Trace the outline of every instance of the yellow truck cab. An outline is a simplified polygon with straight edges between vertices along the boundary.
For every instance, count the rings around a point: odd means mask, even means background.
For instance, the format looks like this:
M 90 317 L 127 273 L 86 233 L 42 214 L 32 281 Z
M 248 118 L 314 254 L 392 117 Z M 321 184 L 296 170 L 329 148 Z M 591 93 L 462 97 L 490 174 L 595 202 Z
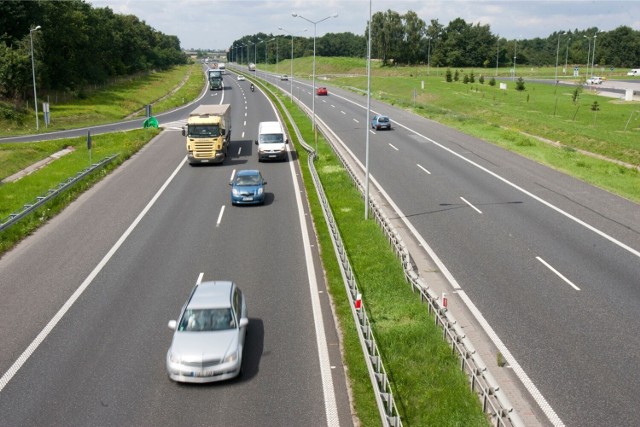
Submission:
M 201 105 L 194 109 L 189 115 L 186 127 L 182 129 L 182 135 L 186 137 L 186 144 L 188 160 L 191 165 L 199 163 L 222 163 L 226 158 L 230 142 L 231 134 L 231 122 L 230 113 L 231 109 L 229 104 L 221 105 Z

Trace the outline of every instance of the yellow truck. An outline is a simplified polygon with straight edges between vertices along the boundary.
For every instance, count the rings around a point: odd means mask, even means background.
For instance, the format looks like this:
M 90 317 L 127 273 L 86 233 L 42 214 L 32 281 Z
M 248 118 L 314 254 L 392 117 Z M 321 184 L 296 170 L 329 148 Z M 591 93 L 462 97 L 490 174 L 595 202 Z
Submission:
M 231 106 L 228 104 L 220 105 L 201 105 L 194 109 L 189 115 L 186 126 L 182 130 L 182 135 L 186 137 L 186 144 L 188 160 L 191 165 L 199 163 L 223 163 L 227 155 L 231 136 Z

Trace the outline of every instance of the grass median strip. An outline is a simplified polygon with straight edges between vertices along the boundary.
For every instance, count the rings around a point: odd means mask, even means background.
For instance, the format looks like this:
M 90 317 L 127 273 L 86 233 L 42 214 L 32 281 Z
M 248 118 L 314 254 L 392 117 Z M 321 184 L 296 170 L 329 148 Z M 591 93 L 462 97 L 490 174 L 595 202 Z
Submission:
M 442 333 L 428 313 L 426 305 L 419 300 L 405 281 L 402 268 L 386 238 L 374 220 L 363 220 L 364 201 L 348 175 L 324 139 L 319 136 L 318 146 L 319 156 L 315 164 L 339 228 L 360 288 L 391 383 L 394 394 L 404 425 L 473 426 L 489 426 L 476 395 L 471 391 L 465 374 L 460 370 L 459 361 L 442 337 Z M 363 426 L 381 425 L 372 390 L 345 289 L 330 238 L 307 166 L 307 152 L 297 149 L 319 241 L 325 272 L 343 336 L 343 352 L 353 396 L 355 411 Z M 283 95 L 281 99 L 287 106 L 307 142 L 314 141 L 309 119 Z

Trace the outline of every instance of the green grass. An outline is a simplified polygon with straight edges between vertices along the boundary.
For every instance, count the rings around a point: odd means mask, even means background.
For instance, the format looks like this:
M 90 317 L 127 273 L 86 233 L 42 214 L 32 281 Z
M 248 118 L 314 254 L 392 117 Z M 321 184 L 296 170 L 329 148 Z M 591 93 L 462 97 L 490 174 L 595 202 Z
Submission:
M 197 97 L 203 86 L 204 78 L 200 63 L 175 67 L 169 70 L 126 79 L 102 89 L 93 91 L 65 102 L 55 102 L 56 96 L 50 97 L 51 124 L 45 128 L 42 112 L 39 113 L 40 133 L 88 126 L 119 121 L 131 117 L 143 118 L 145 105 L 153 103 L 153 115 L 174 108 Z M 13 111 L 12 120 L 0 115 L 0 137 L 12 136 L 37 133 L 35 127 L 35 114 L 33 110 Z M 13 108 L 5 104 L 3 108 Z M 41 94 L 40 102 L 45 99 Z
M 0 255 L 11 249 L 14 245 L 58 213 L 83 192 L 100 180 L 141 148 L 160 131 L 153 128 L 122 132 L 93 136 L 92 161 L 97 162 L 116 153 L 116 158 L 102 169 L 93 172 L 90 176 L 40 208 L 34 213 L 0 233 Z M 0 189 L 0 220 L 4 221 L 11 213 L 19 211 L 26 204 L 33 203 L 38 196 L 46 194 L 48 190 L 90 166 L 89 157 L 85 138 L 74 138 L 56 141 L 60 146 L 73 147 L 75 151 L 54 161 L 47 166 L 17 181 L 1 184 Z M 23 145 L 36 145 L 40 143 Z
M 459 362 L 442 338 L 442 333 L 405 280 L 401 265 L 375 221 L 363 221 L 364 201 L 348 175 L 323 138 L 319 136 L 319 155 L 315 164 L 348 252 L 374 331 L 404 425 L 473 426 L 488 426 L 477 397 L 470 389 L 467 379 L 460 369 Z M 343 336 L 343 350 L 357 415 L 363 426 L 377 426 L 380 422 L 367 370 L 353 321 L 345 288 L 330 238 L 307 166 L 307 153 L 301 148 L 297 150 L 320 244 L 320 249 L 328 284 Z M 307 143 L 312 143 L 313 137 L 309 119 L 290 103 L 286 96 L 280 94 L 280 98 L 291 112 Z

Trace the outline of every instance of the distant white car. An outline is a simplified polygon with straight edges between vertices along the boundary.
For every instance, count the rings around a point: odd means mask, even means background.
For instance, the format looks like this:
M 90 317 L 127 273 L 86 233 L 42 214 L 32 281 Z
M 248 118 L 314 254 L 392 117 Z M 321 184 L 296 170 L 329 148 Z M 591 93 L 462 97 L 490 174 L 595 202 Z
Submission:
M 245 79 L 245 77 L 243 75 L 239 74 L 238 73 L 237 80 L 240 81 L 244 81 Z
M 279 78 L 283 81 L 287 81 L 288 79 L 288 75 L 286 74 L 283 75 Z
M 590 85 L 598 85 L 603 83 L 603 79 L 600 77 L 594 76 L 586 80 L 586 83 Z

